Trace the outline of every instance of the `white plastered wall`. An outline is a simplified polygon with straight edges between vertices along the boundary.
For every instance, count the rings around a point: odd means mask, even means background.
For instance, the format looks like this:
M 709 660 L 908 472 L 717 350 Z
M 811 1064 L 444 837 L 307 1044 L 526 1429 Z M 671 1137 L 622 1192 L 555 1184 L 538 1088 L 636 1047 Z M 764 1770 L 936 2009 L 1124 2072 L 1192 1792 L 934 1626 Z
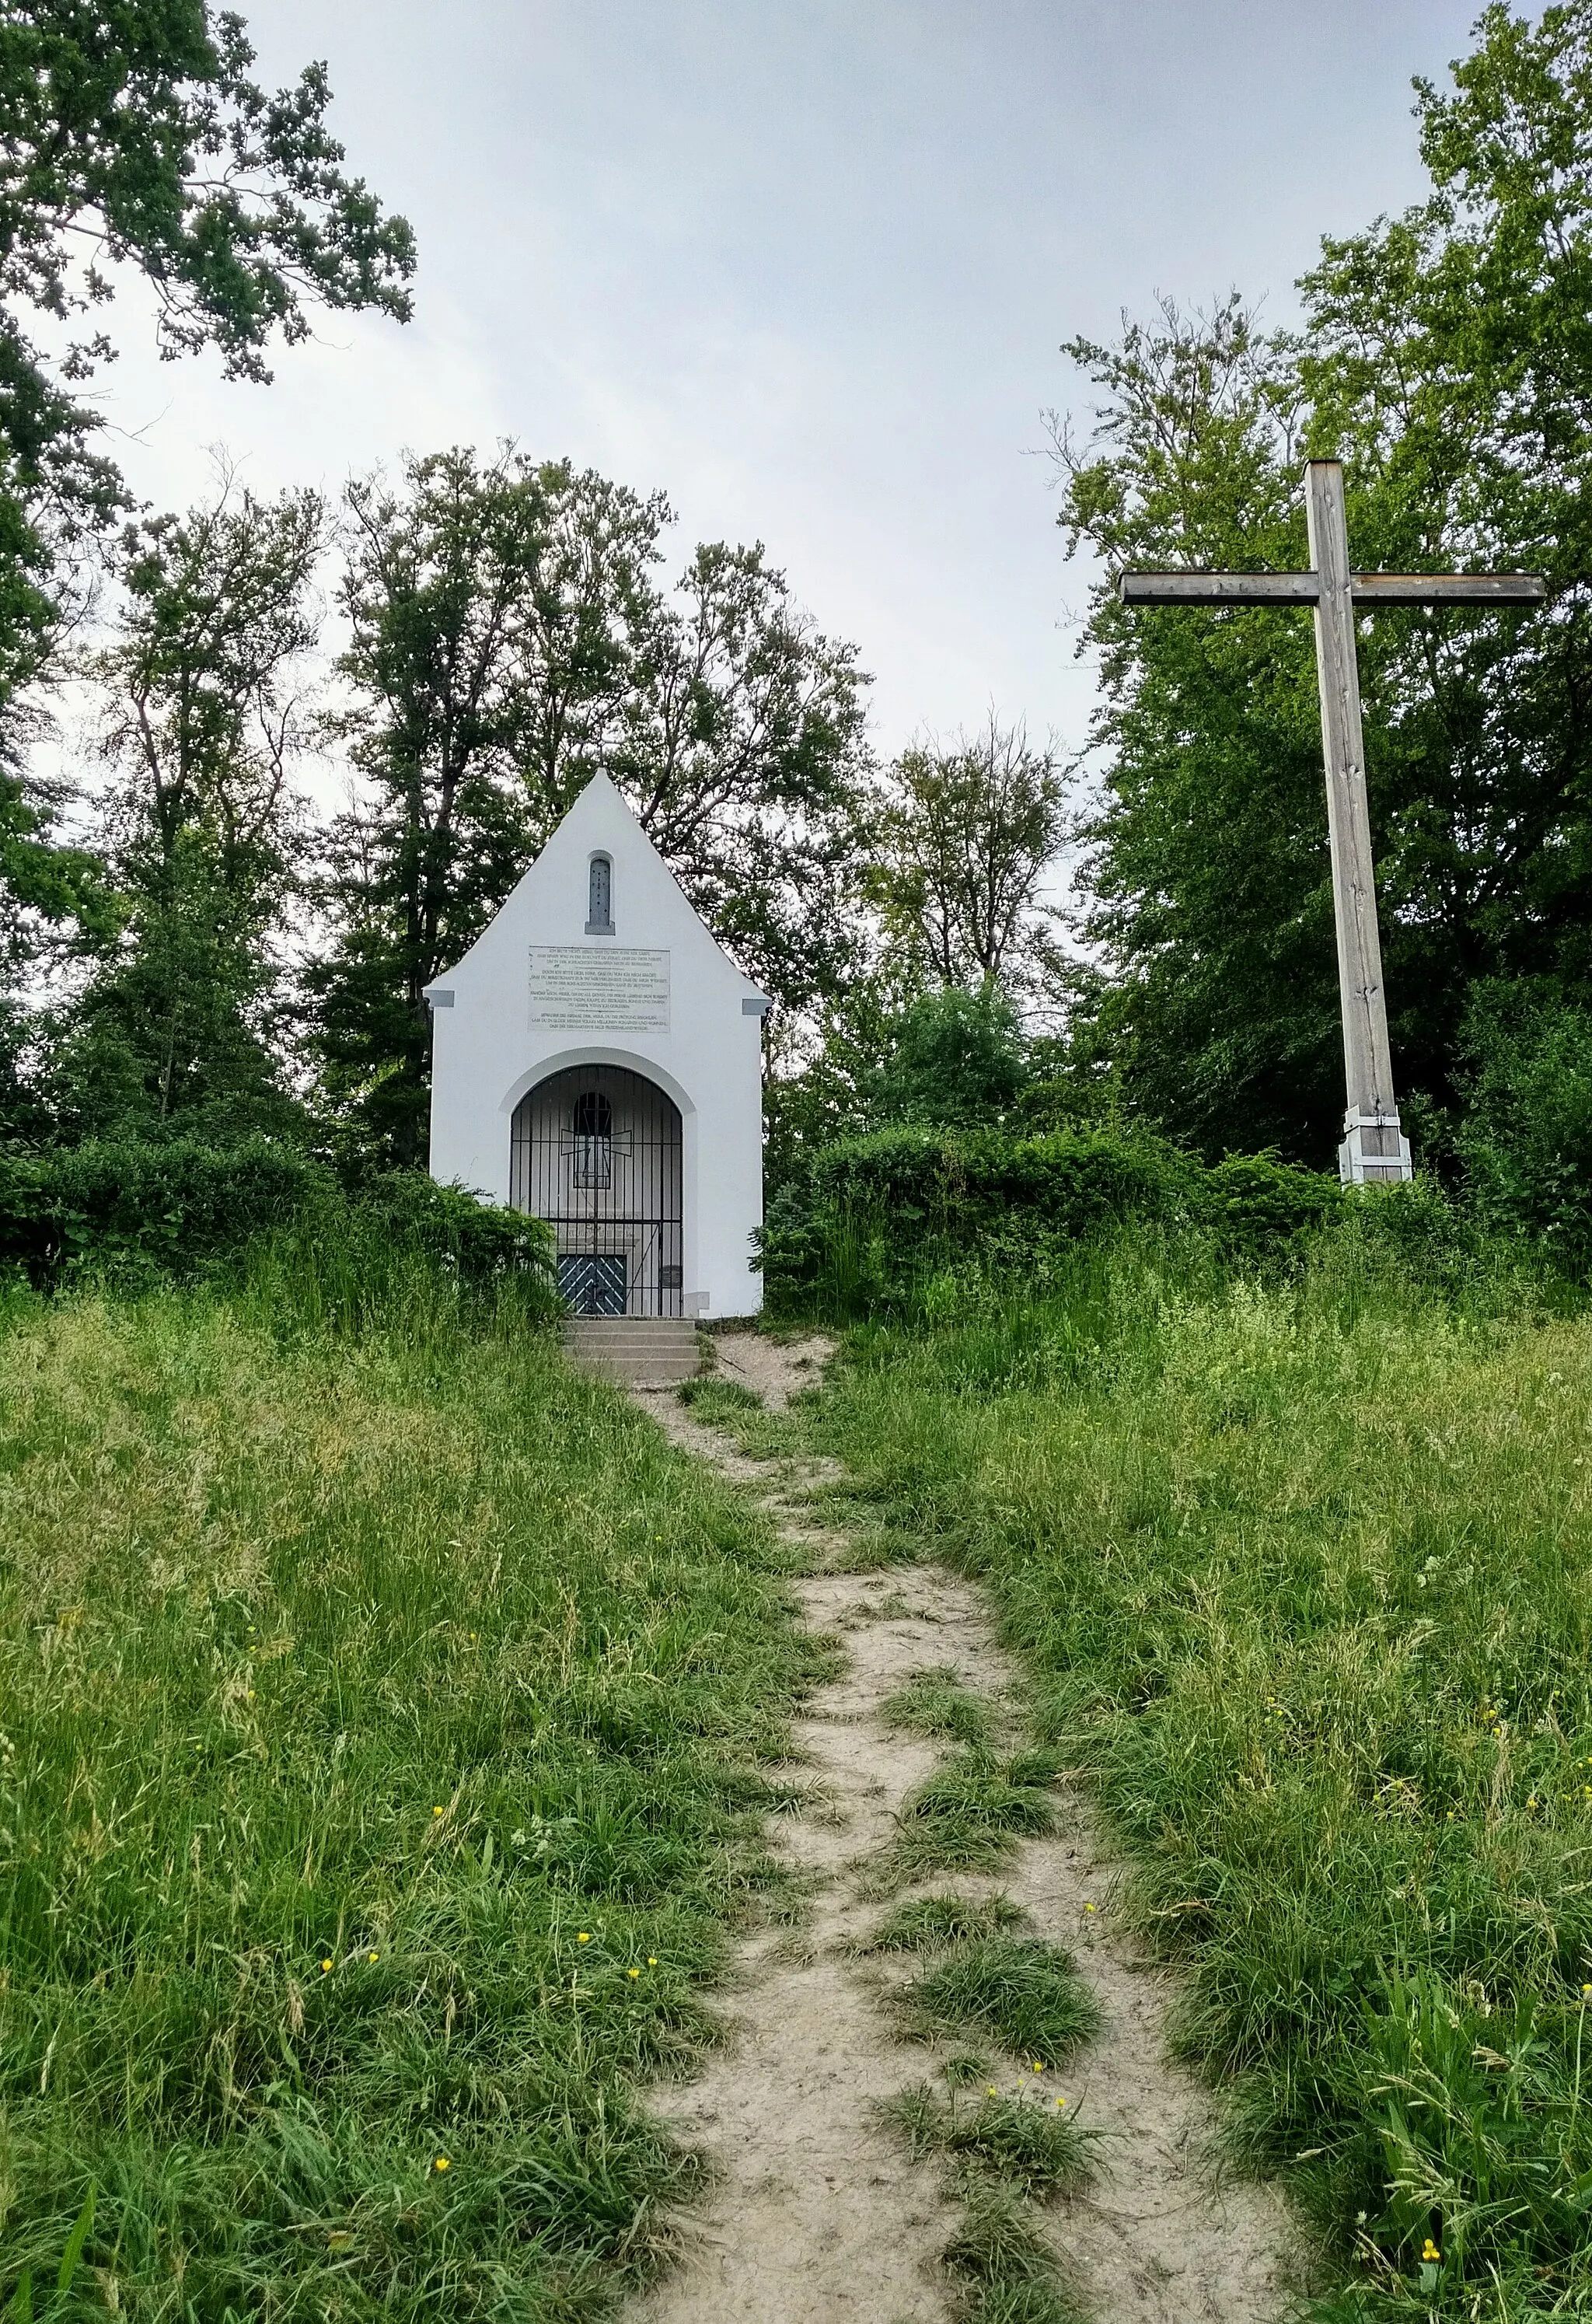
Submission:
M 760 1306 L 761 1281 L 752 1264 L 751 1237 L 762 1222 L 760 993 L 719 949 L 611 780 L 595 775 L 476 945 L 428 988 L 434 1032 L 430 1173 L 502 1204 L 509 1199 L 511 1116 L 522 1095 L 548 1074 L 584 1062 L 619 1065 L 647 1074 L 671 1096 L 681 1111 L 686 1313 L 749 1315 Z M 669 1029 L 554 1028 L 531 1023 L 529 959 L 532 945 L 666 950 L 669 953 Z M 612 936 L 586 933 L 590 861 L 599 853 L 612 861 Z

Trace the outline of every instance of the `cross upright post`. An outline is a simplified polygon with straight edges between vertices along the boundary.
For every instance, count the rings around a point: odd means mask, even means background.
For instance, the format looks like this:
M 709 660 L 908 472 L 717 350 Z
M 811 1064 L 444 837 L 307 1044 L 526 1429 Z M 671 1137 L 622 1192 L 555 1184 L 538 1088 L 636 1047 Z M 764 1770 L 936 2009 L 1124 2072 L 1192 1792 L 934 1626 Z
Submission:
M 1402 1130 L 1393 1082 L 1368 815 L 1356 642 L 1356 611 L 1384 604 L 1539 604 L 1546 595 L 1542 578 L 1527 575 L 1411 576 L 1355 573 L 1350 569 L 1342 467 L 1336 460 L 1311 460 L 1304 473 L 1311 571 L 1293 574 L 1123 573 L 1117 590 L 1124 605 L 1309 605 L 1313 608 L 1346 1078 L 1345 1137 L 1339 1149 L 1340 1176 L 1347 1184 L 1406 1179 L 1413 1176 L 1410 1145 Z
M 1343 479 L 1340 463 L 1311 461 L 1305 470 L 1308 549 L 1318 580 L 1314 628 L 1321 716 L 1347 1097 L 1341 1176 L 1355 1183 L 1370 1176 L 1404 1179 L 1413 1175 L 1409 1142 L 1402 1131 L 1393 1083 L 1371 845 Z

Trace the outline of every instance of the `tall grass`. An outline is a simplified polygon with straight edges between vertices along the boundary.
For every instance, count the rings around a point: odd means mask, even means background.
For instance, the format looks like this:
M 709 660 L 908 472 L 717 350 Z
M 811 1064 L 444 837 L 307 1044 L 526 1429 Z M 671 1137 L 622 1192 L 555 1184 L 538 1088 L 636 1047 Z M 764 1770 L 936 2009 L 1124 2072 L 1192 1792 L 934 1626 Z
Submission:
M 1552 1308 L 1508 1270 L 1477 1262 L 1436 1294 L 1349 1230 L 1285 1282 L 1245 1280 L 1140 1247 L 1085 1250 L 1044 1301 L 966 1302 L 943 1326 L 855 1333 L 851 1361 L 808 1423 L 888 1519 L 987 1577 L 1037 1680 L 1047 1736 L 1089 1770 L 1132 1860 L 1141 1927 L 1191 1972 L 1177 2038 L 1224 2088 L 1230 2138 L 1256 2168 L 1285 2172 L 1324 2239 L 1324 2314 L 1515 2319 L 1592 2310 L 1592 1318 Z
M 235 1291 L 172 1291 L 135 1301 L 14 1299 L 0 1322 L 0 2302 L 24 2269 L 50 2282 L 91 2184 L 94 2226 L 63 2314 L 171 2317 L 584 2319 L 604 2313 L 667 2240 L 663 2209 L 690 2190 L 693 2168 L 645 2116 L 635 2084 L 704 2038 L 699 1996 L 747 1893 L 769 1873 L 757 1836 L 758 1771 L 810 1665 L 781 1599 L 779 1555 L 763 1524 L 606 1389 L 574 1379 L 506 1286 L 471 1295 L 416 1263 L 386 1270 L 281 1244 L 253 1255 Z

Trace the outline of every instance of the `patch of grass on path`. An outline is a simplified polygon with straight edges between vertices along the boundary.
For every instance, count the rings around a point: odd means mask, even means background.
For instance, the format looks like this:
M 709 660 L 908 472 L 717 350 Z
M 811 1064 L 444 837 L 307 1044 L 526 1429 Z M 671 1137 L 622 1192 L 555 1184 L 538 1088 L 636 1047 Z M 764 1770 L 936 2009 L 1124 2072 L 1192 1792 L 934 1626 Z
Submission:
M 772 1752 L 816 1652 L 792 1627 L 778 1579 L 786 1563 L 764 1522 L 608 1389 L 574 1378 L 548 1342 L 520 1326 L 298 1336 L 198 1293 L 127 1304 L 21 1305 L 0 1326 L 0 2301 L 25 2266 L 50 2283 L 90 2181 L 97 2212 L 68 2312 L 144 2318 L 585 2319 L 644 2274 L 695 2170 L 639 2107 L 637 2080 L 691 2054 L 707 2031 L 699 1998 L 748 1891 L 772 1875 L 759 1840 L 759 1755 Z
M 1081 1257 L 1077 1296 L 989 1311 L 935 1333 L 860 1332 L 809 1428 L 814 1445 L 842 1457 L 867 1504 L 987 1581 L 1040 1686 L 1051 1738 L 1091 1774 L 1135 1868 L 1140 1929 L 1191 1971 L 1178 2038 L 1224 2087 L 1234 2144 L 1258 2169 L 1282 2168 L 1324 2234 L 1342 2289 L 1317 2311 L 1366 2318 L 1512 2319 L 1592 2309 L 1592 1320 L 1448 1304 L 1363 1266 L 1340 1246 L 1286 1286 L 1184 1279 L 1142 1259 Z
M 862 1949 L 870 1952 L 919 1952 L 944 1947 L 972 1938 L 996 1935 L 1023 1923 L 1026 1916 L 1010 1899 L 1000 1894 L 980 1901 L 947 1893 L 911 1900 L 897 1907 L 872 1933 Z
M 936 1870 L 996 1870 L 1010 1862 L 1022 1839 L 1049 1832 L 1054 1827 L 1054 1800 L 1049 1787 L 1054 1770 L 1048 1754 L 1027 1753 L 1002 1760 L 987 1751 L 969 1749 L 952 1754 L 904 1803 L 898 1815 L 898 1831 L 884 1869 L 900 1880 L 913 1880 Z
M 1081 2126 L 1063 2103 L 1037 2095 L 1004 2096 L 988 2091 L 977 2098 L 942 2097 L 932 2083 L 922 2083 L 905 2090 L 881 2107 L 881 2113 L 906 2139 L 915 2160 L 936 2154 L 1028 2197 L 1044 2198 L 1078 2191 L 1093 2167 L 1100 2135 Z
M 1100 2013 L 1093 1994 L 1063 1949 L 1035 1939 L 1002 1934 L 971 1940 L 949 1949 L 897 1992 L 897 2003 L 916 2030 L 931 2038 L 946 2033 L 986 2037 L 1037 2072 L 1064 2064 L 1100 2027 Z
M 994 1711 L 988 1700 L 962 1685 L 952 1668 L 918 1673 L 882 1703 L 879 1713 L 888 1726 L 986 1750 L 993 1740 Z

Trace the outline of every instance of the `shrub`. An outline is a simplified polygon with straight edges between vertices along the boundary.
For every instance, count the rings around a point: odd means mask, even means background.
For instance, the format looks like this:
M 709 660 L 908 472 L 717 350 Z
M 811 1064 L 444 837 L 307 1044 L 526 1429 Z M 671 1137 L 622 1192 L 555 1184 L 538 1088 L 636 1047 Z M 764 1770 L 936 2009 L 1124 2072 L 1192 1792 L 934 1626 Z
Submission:
M 1074 1126 L 1037 1136 L 904 1126 L 830 1146 L 771 1203 L 761 1244 L 767 1292 L 774 1307 L 817 1306 L 840 1316 L 924 1304 L 938 1274 L 971 1259 L 1004 1273 L 1033 1272 L 1063 1248 L 1135 1222 L 1205 1236 L 1222 1255 L 1256 1259 L 1286 1250 L 1342 1210 L 1343 1195 L 1337 1180 L 1262 1156 L 1235 1156 L 1211 1167 L 1148 1133 Z
M 1561 1001 L 1550 987 L 1496 983 L 1481 989 L 1467 1019 L 1468 1046 L 1475 1068 L 1468 1113 L 1456 1139 L 1477 1221 L 1495 1231 L 1542 1239 L 1568 1274 L 1583 1279 L 1592 1268 L 1592 1014 Z
M 220 1255 L 237 1250 L 251 1235 L 283 1224 L 317 1201 L 336 1197 L 336 1183 L 329 1172 L 300 1150 L 261 1136 L 225 1149 L 179 1138 L 159 1142 L 88 1141 L 74 1148 L 29 1154 L 0 1153 L 0 1255 L 40 1282 L 82 1263 L 188 1276 Z
M 279 1265 L 326 1275 L 352 1266 L 364 1277 L 419 1259 L 475 1286 L 516 1275 L 550 1282 L 550 1237 L 543 1222 L 480 1202 L 465 1189 L 438 1185 L 422 1172 L 395 1171 L 371 1178 L 348 1196 L 325 1165 L 290 1146 L 258 1135 L 225 1149 L 188 1139 L 104 1141 L 30 1154 L 0 1152 L 0 1257 L 40 1286 L 89 1272 L 138 1284 L 167 1277 L 180 1280 L 239 1263 L 258 1276 L 262 1252 L 274 1252 Z

